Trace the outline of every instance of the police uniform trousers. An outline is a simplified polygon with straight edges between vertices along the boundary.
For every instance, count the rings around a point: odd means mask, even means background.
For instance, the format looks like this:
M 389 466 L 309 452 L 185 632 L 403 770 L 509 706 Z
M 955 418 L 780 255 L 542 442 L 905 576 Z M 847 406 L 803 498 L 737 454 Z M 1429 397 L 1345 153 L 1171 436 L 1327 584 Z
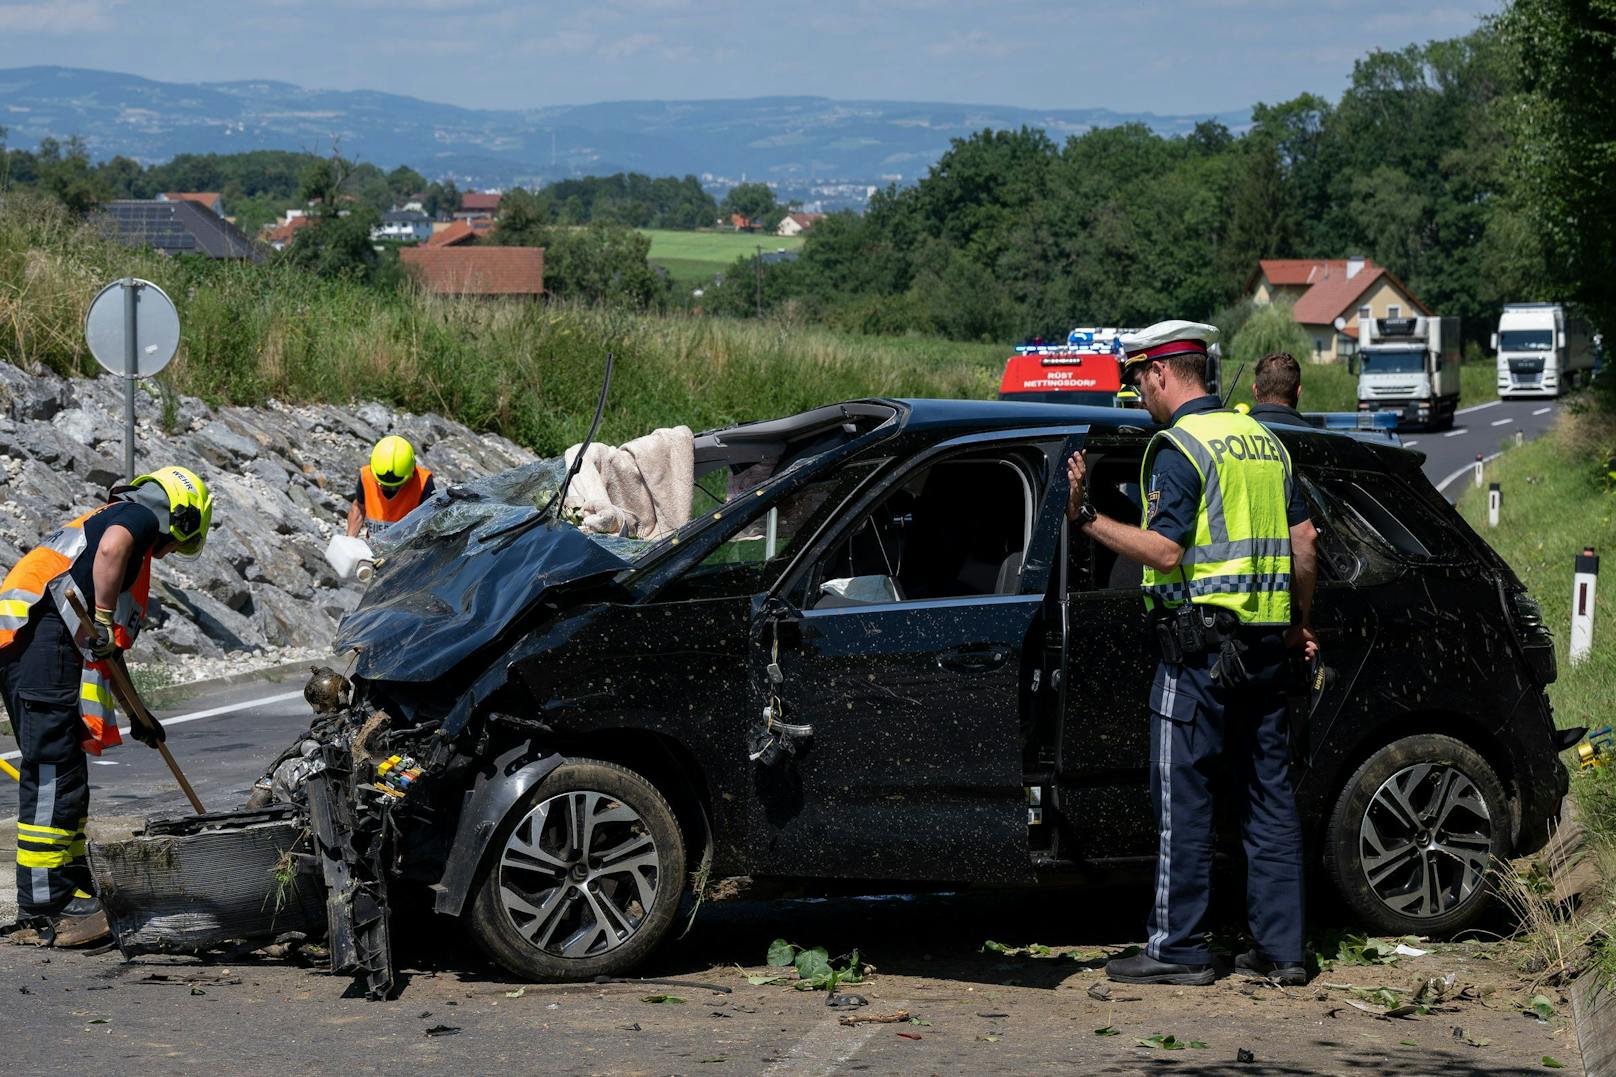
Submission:
M 1159 830 L 1159 854 L 1146 953 L 1158 961 L 1202 966 L 1212 961 L 1202 930 L 1209 904 L 1214 845 L 1211 780 L 1221 754 L 1233 779 L 1231 794 L 1245 798 L 1240 816 L 1247 867 L 1248 924 L 1262 955 L 1279 964 L 1300 964 L 1303 956 L 1303 887 L 1301 831 L 1289 771 L 1286 695 L 1287 664 L 1283 638 L 1267 629 L 1241 629 L 1241 638 L 1250 648 L 1242 657 L 1251 679 L 1232 689 L 1215 683 L 1210 675 L 1218 652 L 1187 657 L 1182 664 L 1160 663 L 1151 689 L 1151 759 L 1150 792 Z
M 0 693 L 21 751 L 16 880 L 19 917 L 53 915 L 72 899 L 75 889 L 91 892 L 85 833 L 89 796 L 87 761 L 82 744 L 85 729 L 78 709 L 82 663 L 66 624 L 46 600 L 9 646 L 0 651 Z

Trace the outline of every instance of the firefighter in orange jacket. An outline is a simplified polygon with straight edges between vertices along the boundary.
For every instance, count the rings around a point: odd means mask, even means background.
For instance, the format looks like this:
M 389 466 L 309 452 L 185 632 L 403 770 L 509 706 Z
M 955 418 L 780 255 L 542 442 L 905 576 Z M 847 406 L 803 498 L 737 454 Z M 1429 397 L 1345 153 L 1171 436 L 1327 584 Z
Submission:
M 373 447 L 369 465 L 362 468 L 347 520 L 347 534 L 352 537 L 359 536 L 362 530 L 377 524 L 390 524 L 401 520 L 436 491 L 431 470 L 416 464 L 413 447 L 405 438 L 389 434 Z
M 91 895 L 85 841 L 89 796 L 86 751 L 95 754 L 121 741 L 106 682 L 105 660 L 132 645 L 146 615 L 152 561 L 175 551 L 191 556 L 202 549 L 211 520 L 212 501 L 203 482 L 188 469 L 167 466 L 110 491 L 108 503 L 61 526 L 12 568 L 0 585 L 0 692 L 21 750 L 16 879 L 19 922 L 35 921 L 63 944 L 87 941 L 105 931 L 100 902 Z M 68 596 L 95 610 L 92 624 L 81 624 Z M 161 727 L 154 733 L 136 733 L 154 748 L 162 735 Z

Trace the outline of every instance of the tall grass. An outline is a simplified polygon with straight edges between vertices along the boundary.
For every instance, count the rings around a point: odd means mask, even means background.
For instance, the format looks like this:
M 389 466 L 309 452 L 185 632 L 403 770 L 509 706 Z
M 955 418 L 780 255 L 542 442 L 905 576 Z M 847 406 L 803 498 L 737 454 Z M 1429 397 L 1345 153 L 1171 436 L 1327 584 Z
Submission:
M 840 399 L 871 395 L 991 397 L 1008 348 L 920 339 L 876 339 L 773 322 L 742 322 L 689 315 L 650 316 L 600 308 L 466 301 L 316 278 L 282 265 L 223 264 L 128 249 L 41 199 L 0 193 L 0 360 L 76 375 L 96 370 L 82 340 L 83 315 L 99 286 L 129 273 L 152 280 L 169 292 L 180 312 L 183 342 L 167 376 L 174 387 L 216 403 L 258 404 L 268 396 L 290 401 L 344 402 L 375 398 L 406 410 L 438 412 L 481 430 L 501 433 L 542 453 L 556 453 L 585 434 L 606 354 L 616 354 L 617 372 L 602 437 L 620 441 L 660 425 L 684 423 L 699 429 L 790 412 Z

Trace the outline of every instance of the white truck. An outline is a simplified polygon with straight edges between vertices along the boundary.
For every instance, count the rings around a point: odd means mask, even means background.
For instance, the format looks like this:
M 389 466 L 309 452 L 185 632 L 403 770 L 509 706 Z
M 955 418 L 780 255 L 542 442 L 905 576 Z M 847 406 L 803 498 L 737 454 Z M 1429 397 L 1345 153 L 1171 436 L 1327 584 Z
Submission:
M 1358 411 L 1395 412 L 1399 425 L 1438 429 L 1452 426 L 1461 393 L 1459 318 L 1420 315 L 1406 318 L 1361 319 L 1359 327 L 1359 347 L 1354 360 L 1358 373 Z
M 1497 391 L 1500 398 L 1525 397 L 1557 397 L 1564 391 L 1588 380 L 1594 369 L 1594 346 L 1590 328 L 1583 319 L 1568 316 L 1563 306 L 1551 303 L 1519 303 L 1505 305 L 1491 343 L 1497 355 Z

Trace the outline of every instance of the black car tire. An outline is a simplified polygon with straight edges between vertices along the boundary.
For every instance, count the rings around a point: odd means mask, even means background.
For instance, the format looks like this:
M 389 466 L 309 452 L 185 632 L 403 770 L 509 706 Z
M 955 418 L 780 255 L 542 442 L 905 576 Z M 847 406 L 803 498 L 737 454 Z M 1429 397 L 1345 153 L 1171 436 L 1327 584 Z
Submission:
M 1345 783 L 1330 814 L 1323 847 L 1328 875 L 1346 904 L 1374 934 L 1448 936 L 1472 925 L 1487 909 L 1492 891 L 1490 873 L 1483 873 L 1479 882 L 1456 902 L 1431 915 L 1411 915 L 1392 906 L 1377 893 L 1365 871 L 1363 825 L 1377 794 L 1392 779 L 1413 769 L 1431 765 L 1433 775 L 1448 770 L 1468 779 L 1490 822 L 1491 864 L 1504 863 L 1512 854 L 1511 807 L 1501 780 L 1480 753 L 1457 739 L 1439 734 L 1420 734 L 1395 741 L 1372 754 Z M 1437 859 L 1418 853 L 1456 872 L 1453 858 Z M 1475 812 L 1460 807 L 1460 813 L 1474 819 Z M 1408 868 L 1410 877 L 1420 870 L 1417 862 Z
M 676 917 L 685 883 L 685 842 L 673 811 L 661 793 L 639 774 L 611 762 L 581 759 L 567 762 L 557 767 L 509 811 L 490 844 L 490 859 L 466 919 L 468 930 L 488 956 L 519 977 L 537 981 L 565 981 L 624 973 L 643 961 L 662 940 Z M 658 861 L 651 906 L 630 936 L 603 953 L 568 957 L 539 948 L 522 935 L 507 912 L 502 889 L 502 859 L 515 831 L 540 804 L 569 793 L 597 793 L 624 806 L 637 817 L 653 844 Z

